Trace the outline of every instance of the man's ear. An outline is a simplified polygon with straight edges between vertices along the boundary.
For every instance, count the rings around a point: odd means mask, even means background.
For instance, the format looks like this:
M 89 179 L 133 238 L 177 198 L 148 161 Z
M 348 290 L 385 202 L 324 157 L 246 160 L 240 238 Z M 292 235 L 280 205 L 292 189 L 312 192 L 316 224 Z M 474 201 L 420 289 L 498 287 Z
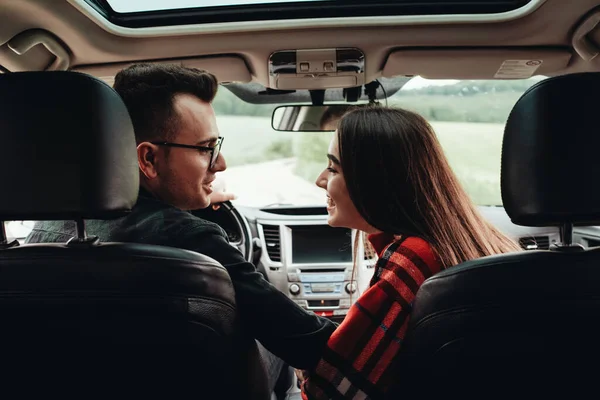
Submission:
M 156 178 L 158 174 L 157 169 L 158 146 L 155 145 L 148 142 L 141 142 L 137 147 L 138 164 L 141 172 L 149 179 L 153 179 Z

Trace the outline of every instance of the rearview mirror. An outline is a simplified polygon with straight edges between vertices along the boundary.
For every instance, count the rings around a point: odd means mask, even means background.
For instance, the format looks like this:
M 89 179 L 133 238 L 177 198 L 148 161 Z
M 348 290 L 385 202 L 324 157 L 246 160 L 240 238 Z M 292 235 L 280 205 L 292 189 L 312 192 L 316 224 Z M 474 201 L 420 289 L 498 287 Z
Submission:
M 334 131 L 340 118 L 347 112 L 356 107 L 364 106 L 361 104 L 333 104 L 331 105 L 318 106 L 310 105 L 302 105 L 280 106 L 275 109 L 272 116 L 272 129 L 279 131 L 304 132 L 319 132 Z

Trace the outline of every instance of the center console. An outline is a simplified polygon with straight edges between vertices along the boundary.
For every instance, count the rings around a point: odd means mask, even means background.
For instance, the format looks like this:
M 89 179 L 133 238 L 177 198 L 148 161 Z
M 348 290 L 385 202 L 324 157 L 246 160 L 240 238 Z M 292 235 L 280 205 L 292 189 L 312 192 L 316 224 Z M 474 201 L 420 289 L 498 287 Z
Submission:
M 368 279 L 358 279 L 357 275 L 368 278 L 369 272 L 365 269 L 371 269 L 370 276 L 375 260 L 372 254 L 364 251 L 364 245 L 361 234 L 355 244 L 355 231 L 345 228 L 329 227 L 326 214 L 297 217 L 257 219 L 257 227 L 262 249 L 261 261 L 271 283 L 305 309 L 313 311 L 319 315 L 341 320 L 347 313 L 350 306 L 358 297 L 368 283 Z M 353 279 L 353 261 L 355 252 L 357 256 L 357 270 Z

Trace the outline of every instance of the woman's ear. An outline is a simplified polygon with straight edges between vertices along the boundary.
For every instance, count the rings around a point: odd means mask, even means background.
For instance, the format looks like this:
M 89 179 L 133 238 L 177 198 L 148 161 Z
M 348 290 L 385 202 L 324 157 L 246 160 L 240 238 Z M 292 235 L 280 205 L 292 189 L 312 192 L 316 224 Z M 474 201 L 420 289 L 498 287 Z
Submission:
M 141 172 L 149 179 L 153 179 L 157 177 L 158 174 L 157 169 L 157 165 L 158 146 L 155 145 L 148 142 L 141 142 L 137 147 L 138 164 Z

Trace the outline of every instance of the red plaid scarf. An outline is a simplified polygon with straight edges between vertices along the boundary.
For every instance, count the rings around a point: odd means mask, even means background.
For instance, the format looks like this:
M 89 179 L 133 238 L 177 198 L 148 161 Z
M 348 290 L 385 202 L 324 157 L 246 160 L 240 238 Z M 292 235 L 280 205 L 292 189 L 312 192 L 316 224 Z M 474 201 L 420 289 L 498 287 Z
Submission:
M 343 321 L 330 338 L 322 358 L 313 372 L 309 371 L 303 385 L 302 396 L 304 400 L 323 399 L 381 399 L 395 379 L 394 372 L 391 367 L 392 361 L 398 353 L 407 328 L 412 302 L 419 287 L 425 280 L 441 270 L 442 266 L 428 243 L 420 238 L 412 237 L 397 240 L 393 236 L 385 234 L 369 234 L 369 240 L 380 256 L 369 288 L 360 296 Z

